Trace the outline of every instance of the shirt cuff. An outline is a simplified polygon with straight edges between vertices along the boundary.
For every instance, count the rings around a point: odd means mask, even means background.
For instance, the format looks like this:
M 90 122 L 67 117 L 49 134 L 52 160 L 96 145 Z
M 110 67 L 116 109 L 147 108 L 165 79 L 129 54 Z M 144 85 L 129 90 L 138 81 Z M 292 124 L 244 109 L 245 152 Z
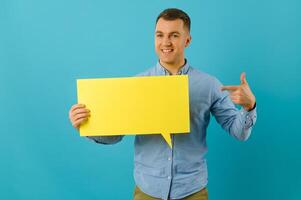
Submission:
M 246 111 L 243 107 L 240 111 L 240 113 L 242 116 L 244 127 L 246 129 L 252 128 L 251 127 L 255 124 L 257 117 L 257 113 L 256 111 L 257 107 L 255 104 L 255 107 L 250 111 Z

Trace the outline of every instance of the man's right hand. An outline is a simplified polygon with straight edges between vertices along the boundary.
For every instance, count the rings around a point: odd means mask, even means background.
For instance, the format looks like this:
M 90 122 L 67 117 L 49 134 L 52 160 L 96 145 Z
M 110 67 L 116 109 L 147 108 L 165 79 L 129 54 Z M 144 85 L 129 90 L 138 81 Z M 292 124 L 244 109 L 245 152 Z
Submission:
M 70 109 L 69 114 L 69 118 L 71 122 L 73 127 L 77 129 L 78 129 L 80 125 L 90 117 L 90 110 L 86 108 L 87 107 L 83 104 L 74 104 Z

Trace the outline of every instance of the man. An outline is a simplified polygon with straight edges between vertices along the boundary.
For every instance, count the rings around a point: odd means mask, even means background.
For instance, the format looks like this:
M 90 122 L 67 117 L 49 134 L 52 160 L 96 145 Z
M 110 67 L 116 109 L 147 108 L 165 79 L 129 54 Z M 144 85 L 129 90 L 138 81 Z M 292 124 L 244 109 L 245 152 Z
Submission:
M 243 141 L 247 140 L 256 121 L 256 108 L 255 97 L 250 89 L 246 79 L 245 73 L 240 74 L 241 84 L 236 86 L 222 86 L 220 82 L 212 76 L 191 67 L 185 58 L 184 49 L 189 46 L 191 41 L 190 30 L 190 18 L 186 13 L 178 9 L 166 9 L 157 17 L 155 32 L 155 49 L 159 59 L 157 65 L 138 76 L 146 76 L 175 75 L 187 74 L 189 78 L 190 122 L 191 132 L 188 134 L 178 134 L 172 135 L 172 150 L 164 140 L 161 135 L 137 135 L 135 138 L 135 160 L 134 175 L 136 186 L 134 196 L 134 200 L 161 199 L 185 199 L 190 200 L 194 199 L 203 200 L 208 199 L 208 193 L 206 188 L 207 182 L 207 167 L 205 157 L 207 151 L 206 138 L 206 131 L 209 121 L 211 112 L 216 119 L 218 123 L 227 131 L 236 138 Z M 80 124 L 89 118 L 89 111 L 84 105 L 76 104 L 70 109 L 69 116 L 72 123 L 75 128 L 79 128 Z M 123 136 L 89 137 L 98 143 L 107 144 L 113 144 L 121 141 Z M 234 103 L 242 106 L 241 111 L 236 108 Z

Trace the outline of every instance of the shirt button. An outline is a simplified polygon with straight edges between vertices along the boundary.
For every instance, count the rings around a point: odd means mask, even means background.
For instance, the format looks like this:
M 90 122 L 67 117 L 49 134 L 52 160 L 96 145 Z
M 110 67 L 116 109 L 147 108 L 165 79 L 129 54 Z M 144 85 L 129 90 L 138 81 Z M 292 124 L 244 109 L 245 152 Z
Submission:
M 166 177 L 170 180 L 171 178 L 171 176 Z
M 169 156 L 168 158 L 169 162 L 171 159 Z

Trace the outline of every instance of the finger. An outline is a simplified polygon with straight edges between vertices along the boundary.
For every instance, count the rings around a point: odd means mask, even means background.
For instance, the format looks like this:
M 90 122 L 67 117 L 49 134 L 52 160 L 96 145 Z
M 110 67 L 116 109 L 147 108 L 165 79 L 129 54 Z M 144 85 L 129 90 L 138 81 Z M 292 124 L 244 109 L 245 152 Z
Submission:
M 237 104 L 241 104 L 241 98 L 236 96 L 232 97 L 231 95 L 230 98 L 231 99 L 233 103 Z
M 229 91 L 233 91 L 238 90 L 240 86 L 222 86 L 221 89 L 222 91 L 226 90 Z
M 81 123 L 89 119 L 86 117 L 83 118 L 80 118 L 76 120 L 72 121 L 72 126 L 75 126 L 73 127 L 78 128 Z
M 80 113 L 82 114 L 78 114 L 73 117 L 73 121 L 75 121 L 81 118 L 87 118 L 91 115 L 88 113 Z
M 240 104 L 239 105 L 241 104 L 239 100 L 235 99 L 233 99 L 232 102 L 236 104 Z
M 241 89 L 238 89 L 234 91 L 229 91 L 230 95 L 235 96 L 241 96 L 242 94 Z
M 72 124 L 74 126 L 72 127 L 79 128 L 80 124 L 81 124 L 89 118 L 82 118 L 77 120 Z
M 247 84 L 246 75 L 245 71 L 244 73 L 243 71 L 240 76 L 241 84 Z
M 85 105 L 83 104 L 76 104 L 72 106 L 70 110 L 71 112 L 76 109 L 81 108 L 85 108 Z
M 230 98 L 233 99 L 240 100 L 242 97 L 239 95 L 230 95 Z
M 89 113 L 90 111 L 90 110 L 83 108 L 77 108 L 74 110 L 69 112 L 69 117 L 70 119 L 75 118 L 73 117 L 80 113 Z
M 79 108 L 75 110 L 70 114 L 73 116 L 78 115 L 76 114 L 86 113 L 90 113 L 90 110 L 85 108 Z

